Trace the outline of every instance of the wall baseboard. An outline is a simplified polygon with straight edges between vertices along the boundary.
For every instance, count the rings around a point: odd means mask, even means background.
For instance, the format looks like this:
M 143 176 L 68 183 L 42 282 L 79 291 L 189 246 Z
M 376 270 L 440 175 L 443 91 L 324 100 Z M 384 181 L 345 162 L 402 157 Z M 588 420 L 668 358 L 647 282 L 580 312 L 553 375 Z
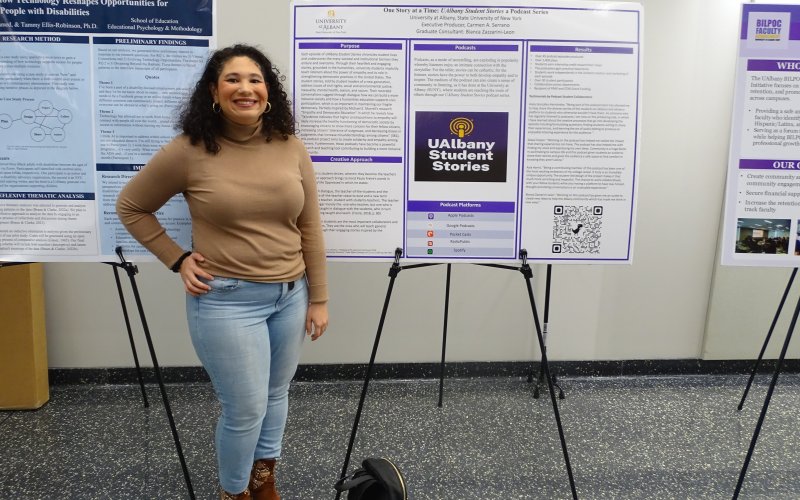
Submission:
M 603 377 L 626 376 L 677 375 L 747 374 L 752 370 L 753 360 L 716 360 L 679 359 L 673 360 L 561 361 L 550 361 L 551 372 L 561 377 Z M 139 383 L 135 368 L 50 368 L 49 373 L 50 385 L 75 384 L 124 384 Z M 538 374 L 540 362 L 510 361 L 506 362 L 452 362 L 446 364 L 445 377 L 450 378 L 487 377 L 527 377 L 531 370 Z M 364 380 L 367 364 L 300 364 L 295 377 L 295 381 L 323 381 Z M 416 379 L 439 378 L 440 363 L 381 363 L 374 366 L 373 379 Z M 209 382 L 208 375 L 201 366 L 184 367 L 161 367 L 162 377 L 165 383 Z M 784 360 L 782 373 L 800 373 L 800 359 Z M 775 370 L 776 360 L 763 360 L 758 373 L 771 373 Z M 153 368 L 142 368 L 144 382 L 151 383 L 157 382 Z

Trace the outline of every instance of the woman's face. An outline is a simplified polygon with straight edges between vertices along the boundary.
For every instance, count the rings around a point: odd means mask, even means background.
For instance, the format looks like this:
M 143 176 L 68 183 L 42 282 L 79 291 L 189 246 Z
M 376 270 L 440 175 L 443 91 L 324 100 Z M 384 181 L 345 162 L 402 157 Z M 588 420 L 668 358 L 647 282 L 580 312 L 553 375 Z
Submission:
M 268 89 L 264 77 L 258 64 L 247 56 L 238 56 L 230 59 L 225 63 L 215 85 L 212 85 L 211 91 L 214 102 L 218 103 L 224 116 L 235 123 L 243 125 L 254 124 L 259 121 L 267 106 L 268 98 Z

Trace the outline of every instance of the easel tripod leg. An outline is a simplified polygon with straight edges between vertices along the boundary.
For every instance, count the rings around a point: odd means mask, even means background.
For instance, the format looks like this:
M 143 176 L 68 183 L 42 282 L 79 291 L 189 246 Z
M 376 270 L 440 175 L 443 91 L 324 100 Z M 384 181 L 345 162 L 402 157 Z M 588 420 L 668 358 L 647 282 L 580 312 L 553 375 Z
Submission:
M 540 364 L 540 369 L 536 385 L 534 389 L 533 398 L 538 399 L 540 395 L 539 387 L 543 384 L 545 379 L 544 364 Z M 562 400 L 565 399 L 565 394 L 562 388 L 558 382 L 556 374 L 551 374 L 552 382 L 553 386 L 558 389 L 558 399 Z M 546 322 L 544 327 L 543 337 L 545 345 L 545 351 L 546 349 Z
M 544 347 L 542 353 L 546 349 L 548 332 L 550 300 L 552 272 L 552 264 L 547 264 L 544 310 L 542 330 L 543 343 Z M 539 389 L 544 380 L 544 365 L 540 363 L 540 369 L 536 385 L 534 389 L 533 398 L 539 399 Z M 563 400 L 565 397 L 563 390 L 558 383 L 556 375 L 552 373 L 552 380 L 554 387 L 558 388 L 558 398 Z M 531 369 L 528 380 L 529 384 L 533 378 L 533 369 Z
M 108 263 L 112 266 L 123 315 L 126 327 L 134 361 L 138 380 L 140 387 L 145 408 L 149 408 L 149 403 L 146 392 L 135 343 L 133 337 L 131 325 L 125 299 L 122 289 L 117 266 L 115 263 Z
M 772 335 L 774 329 L 786 300 L 797 272 L 797 268 L 794 268 L 791 274 L 775 315 L 768 332 L 757 359 L 754 363 L 752 370 L 745 389 L 737 409 L 741 411 L 750 389 L 753 381 Z
M 447 337 L 448 316 L 449 308 L 449 300 L 451 277 L 451 264 L 447 263 L 446 280 L 446 288 L 444 310 L 443 332 L 440 369 L 440 375 L 439 394 L 438 407 L 442 408 L 443 402 L 443 388 L 445 372 L 446 343 Z
M 800 311 L 800 298 L 799 298 L 781 351 L 777 363 L 773 376 L 768 389 L 767 394 L 749 447 L 732 499 L 737 500 L 746 475 L 747 470 L 755 448 L 769 405 L 775 387 L 783 364 Z
M 346 477 L 362 412 L 368 389 L 369 382 L 373 372 L 375 360 L 392 292 L 396 276 L 400 269 L 397 258 L 390 271 L 390 280 L 381 314 L 378 328 L 375 338 L 366 374 L 361 393 L 357 410 L 352 427 L 347 450 L 340 477 L 340 479 Z M 335 498 L 338 500 L 342 494 L 337 490 Z
M 544 331 L 542 336 L 546 346 L 547 334 L 547 329 L 549 314 L 550 290 L 552 265 L 548 264 L 546 268 L 546 283 L 544 304 L 543 325 Z M 543 379 L 543 370 L 540 365 L 539 375 L 538 376 L 537 385 L 534 390 L 534 398 L 539 398 L 539 386 Z M 533 374 L 534 370 L 532 365 L 528 378 L 528 383 L 533 382 Z
M 578 498 L 573 475 L 565 438 L 559 412 L 555 391 L 548 364 L 545 347 L 531 283 L 531 272 L 526 272 L 523 268 L 524 273 L 536 331 L 542 355 L 541 363 L 545 374 L 553 408 L 566 466 L 573 499 L 577 500 Z
M 143 307 L 134 275 L 136 271 L 134 266 L 130 263 L 125 263 L 125 267 L 128 274 L 134 296 L 153 364 L 154 370 L 158 384 L 174 441 L 176 450 L 182 469 L 190 499 L 195 500 L 195 496 L 189 473 L 176 427 L 166 391 L 161 374 L 152 340 L 146 320 Z

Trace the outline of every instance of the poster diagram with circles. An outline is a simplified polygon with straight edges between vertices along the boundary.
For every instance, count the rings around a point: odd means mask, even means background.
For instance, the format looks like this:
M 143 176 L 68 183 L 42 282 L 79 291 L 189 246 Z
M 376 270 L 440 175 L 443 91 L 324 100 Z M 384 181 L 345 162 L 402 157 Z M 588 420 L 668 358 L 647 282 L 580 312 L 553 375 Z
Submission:
M 4 113 L 0 113 L 0 129 L 8 129 L 18 122 L 25 126 L 29 126 L 29 134 L 31 139 L 35 142 L 41 142 L 47 139 L 57 142 L 62 142 L 66 137 L 65 126 L 71 122 L 73 118 L 72 112 L 68 109 L 57 109 L 49 100 L 41 100 L 36 108 L 22 110 L 17 118 Z

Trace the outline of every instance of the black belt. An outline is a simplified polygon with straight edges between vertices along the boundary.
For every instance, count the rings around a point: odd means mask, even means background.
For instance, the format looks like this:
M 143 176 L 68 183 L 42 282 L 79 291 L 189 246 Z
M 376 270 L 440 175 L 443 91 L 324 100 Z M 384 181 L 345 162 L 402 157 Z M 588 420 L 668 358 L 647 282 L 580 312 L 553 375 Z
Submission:
M 292 291 L 295 286 L 295 283 L 299 282 L 300 280 L 305 279 L 305 275 L 302 275 L 301 277 L 294 281 L 286 283 L 288 284 L 288 291 Z

